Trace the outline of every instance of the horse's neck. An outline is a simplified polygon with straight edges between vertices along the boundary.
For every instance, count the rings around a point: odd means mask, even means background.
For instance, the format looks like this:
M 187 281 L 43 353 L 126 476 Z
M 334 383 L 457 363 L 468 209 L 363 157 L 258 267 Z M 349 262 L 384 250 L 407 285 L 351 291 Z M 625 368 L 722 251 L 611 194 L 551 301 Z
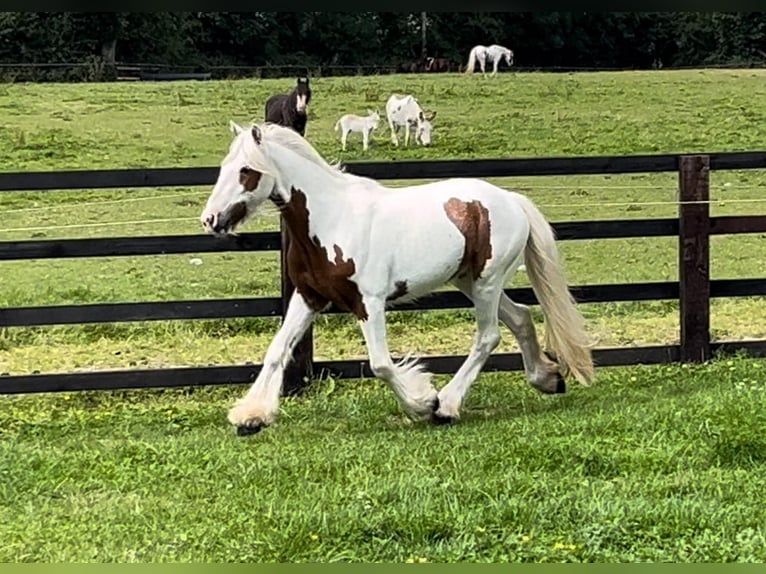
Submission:
M 329 172 L 323 167 L 293 151 L 285 149 L 280 146 L 273 146 L 272 156 L 281 174 L 281 185 L 289 190 L 293 188 L 298 190 L 306 196 L 310 204 L 316 209 L 323 211 L 334 211 L 338 209 L 342 210 L 348 198 L 347 183 L 340 181 L 341 173 L 335 174 Z
M 291 190 L 291 197 L 289 202 L 281 207 L 282 215 L 293 240 L 300 245 L 317 242 L 323 245 L 331 245 L 341 241 L 349 245 L 364 240 L 369 235 L 365 222 L 379 194 L 375 182 L 356 181 L 352 178 L 346 178 L 341 174 L 336 175 L 328 173 L 326 169 L 304 158 L 298 158 L 289 151 L 291 158 L 284 158 L 287 162 L 278 164 L 280 173 L 289 175 L 283 176 L 282 184 Z M 301 162 L 300 168 L 296 169 L 297 162 Z

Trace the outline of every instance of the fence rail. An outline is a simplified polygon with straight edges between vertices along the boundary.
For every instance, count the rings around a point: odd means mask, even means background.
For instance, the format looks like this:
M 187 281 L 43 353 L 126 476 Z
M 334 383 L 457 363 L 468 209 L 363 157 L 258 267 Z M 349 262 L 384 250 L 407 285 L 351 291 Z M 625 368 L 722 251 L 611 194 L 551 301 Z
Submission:
M 553 225 L 559 240 L 601 239 L 675 236 L 679 238 L 679 281 L 571 286 L 576 300 L 586 303 L 625 301 L 679 300 L 681 335 L 678 345 L 597 349 L 593 356 L 601 366 L 705 360 L 714 352 L 742 349 L 754 355 L 766 356 L 766 341 L 710 342 L 710 298 L 766 295 L 766 278 L 711 280 L 709 276 L 710 237 L 719 234 L 766 233 L 766 215 L 709 217 L 709 174 L 711 170 L 766 169 L 766 151 L 700 154 L 457 160 L 349 163 L 346 171 L 379 179 L 435 179 L 447 177 L 490 177 L 675 172 L 679 175 L 679 218 L 562 222 Z M 21 327 L 89 323 L 283 316 L 292 289 L 283 268 L 281 294 L 272 297 L 152 302 L 129 302 L 8 308 L 0 309 L 0 327 Z M 11 241 L 0 242 L 0 261 L 60 258 L 131 256 L 237 251 L 282 251 L 288 236 L 283 232 L 247 233 L 234 237 L 218 238 L 202 235 Z M 73 390 L 164 387 L 245 382 L 257 375 L 260 365 L 243 365 L 0 376 L 0 393 L 47 392 Z M 0 173 L 0 192 L 211 185 L 218 174 L 215 167 L 141 169 L 16 173 Z M 296 391 L 306 378 L 326 371 L 340 377 L 372 376 L 367 361 L 314 361 L 311 331 L 296 349 L 296 359 L 285 377 L 285 391 Z M 443 291 L 394 308 L 403 311 L 469 308 L 469 299 L 457 291 Z M 516 370 L 522 368 L 519 354 L 493 354 L 485 370 Z M 437 373 L 454 372 L 465 356 L 424 357 L 430 369 Z M 509 296 L 522 303 L 537 304 L 533 291 L 529 288 L 507 289 Z
M 500 177 L 613 174 L 677 172 L 681 155 L 673 154 L 652 155 L 492 159 L 482 159 L 378 162 L 353 162 L 345 165 L 347 172 L 380 180 L 411 179 L 437 179 L 453 177 Z M 0 191 L 26 191 L 210 185 L 216 181 L 218 167 L 172 168 L 101 170 L 78 170 L 50 172 L 0 173 Z M 766 151 L 702 153 L 709 158 L 710 170 L 766 169 Z

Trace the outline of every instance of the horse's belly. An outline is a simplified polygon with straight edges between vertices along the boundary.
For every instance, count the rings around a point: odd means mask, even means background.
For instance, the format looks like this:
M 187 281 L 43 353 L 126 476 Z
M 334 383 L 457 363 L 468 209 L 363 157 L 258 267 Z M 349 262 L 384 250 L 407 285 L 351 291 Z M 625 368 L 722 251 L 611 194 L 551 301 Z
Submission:
M 398 251 L 401 255 L 390 259 L 391 263 L 390 274 L 394 282 L 401 281 L 406 282 L 408 292 L 411 296 L 418 297 L 429 293 L 442 286 L 459 273 L 464 254 L 465 243 L 463 237 L 455 231 L 446 229 L 441 233 L 434 233 L 430 238 L 420 237 L 410 242 L 402 242 Z

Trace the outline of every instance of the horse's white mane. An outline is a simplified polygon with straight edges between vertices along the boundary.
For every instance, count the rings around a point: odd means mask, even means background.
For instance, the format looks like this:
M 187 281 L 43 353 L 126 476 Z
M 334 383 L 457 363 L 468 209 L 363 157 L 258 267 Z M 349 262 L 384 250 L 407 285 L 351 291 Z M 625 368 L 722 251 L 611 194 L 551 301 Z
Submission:
M 346 182 L 356 183 L 363 182 L 368 186 L 372 183 L 379 185 L 373 179 L 346 173 L 340 162 L 333 164 L 328 163 L 306 139 L 292 129 L 273 123 L 264 123 L 256 125 L 261 132 L 262 142 L 268 145 L 275 144 L 287 149 L 310 161 L 324 170 L 328 175 Z M 265 153 L 249 153 L 253 168 L 276 177 L 277 175 L 265 156 Z M 247 129 L 248 137 L 253 138 L 250 134 L 253 126 Z
M 323 168 L 332 175 L 336 176 L 339 174 L 346 175 L 342 168 L 340 162 L 333 165 L 327 162 L 305 138 L 293 130 L 278 124 L 270 123 L 265 123 L 258 126 L 265 141 L 274 142 L 292 151 Z

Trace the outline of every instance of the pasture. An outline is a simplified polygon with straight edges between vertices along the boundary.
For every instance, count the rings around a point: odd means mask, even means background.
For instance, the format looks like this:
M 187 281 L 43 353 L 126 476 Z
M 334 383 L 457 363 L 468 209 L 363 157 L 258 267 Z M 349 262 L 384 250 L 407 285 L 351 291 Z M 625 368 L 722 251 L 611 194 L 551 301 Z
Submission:
M 596 386 L 560 397 L 538 397 L 517 373 L 484 375 L 469 395 L 463 424 L 442 430 L 405 422 L 388 390 L 373 381 L 319 381 L 305 397 L 285 401 L 280 425 L 246 441 L 234 439 L 223 415 L 240 388 L 2 397 L 0 432 L 0 560 L 386 560 L 403 561 L 596 560 L 763 560 L 762 474 L 766 445 L 757 431 L 764 423 L 763 361 L 736 357 L 701 367 L 668 366 L 601 370 Z M 307 137 L 329 160 L 392 160 L 764 150 L 764 113 L 755 103 L 766 95 L 764 70 L 692 70 L 577 74 L 504 73 L 493 79 L 452 75 L 314 78 Z M 266 97 L 295 83 L 285 80 L 158 83 L 0 86 L 0 157 L 7 171 L 215 165 L 224 156 L 229 142 L 228 121 L 261 120 Z M 278 254 L 215 254 L 0 263 L 0 306 L 278 295 Z M 219 321 L 166 322 L 0 330 L 0 372 L 21 373 L 131 367 L 259 362 L 278 322 L 267 318 Z M 208 188 L 0 194 L 0 240 L 197 233 Z M 496 178 L 492 181 L 529 194 L 551 221 L 675 216 L 676 178 L 670 174 L 620 176 Z M 570 241 L 561 245 L 570 284 L 675 280 L 677 265 L 675 238 Z M 384 117 L 366 153 L 352 136 L 344 153 L 333 127 L 340 115 L 382 108 L 391 92 L 412 93 L 426 110 L 437 111 L 431 148 L 391 146 Z M 586 304 L 581 309 L 600 346 L 672 342 L 678 339 L 677 302 Z M 392 353 L 465 354 L 475 326 L 468 310 L 389 314 Z M 712 172 L 712 215 L 763 213 L 763 173 L 758 171 Z M 766 249 L 762 235 L 713 238 L 711 274 L 713 279 L 763 276 Z M 713 301 L 714 339 L 766 337 L 766 304 L 758 298 Z M 364 357 L 364 343 L 356 325 L 348 316 L 327 316 L 314 328 L 317 360 Z M 277 229 L 273 212 L 244 230 Z M 498 352 L 515 348 L 507 330 Z

